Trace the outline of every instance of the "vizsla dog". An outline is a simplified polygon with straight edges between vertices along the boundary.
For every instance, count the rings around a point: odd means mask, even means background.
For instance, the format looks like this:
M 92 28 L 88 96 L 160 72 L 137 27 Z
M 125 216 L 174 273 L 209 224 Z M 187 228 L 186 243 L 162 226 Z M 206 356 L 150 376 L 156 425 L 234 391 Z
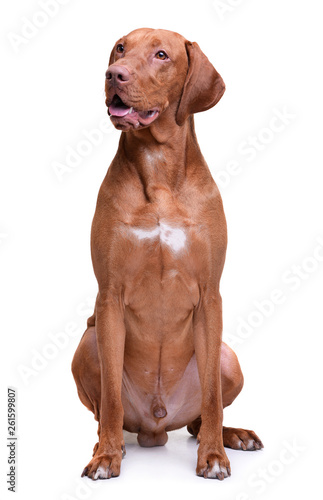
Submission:
M 209 109 L 219 101 L 226 89 L 223 80 L 196 43 L 191 43 L 177 33 L 163 30 L 139 29 L 120 39 L 112 50 L 105 85 L 108 112 L 115 127 L 122 131 L 118 151 L 101 186 L 92 227 L 91 245 L 93 265 L 99 288 L 95 309 L 73 359 L 72 369 L 81 402 L 93 412 L 98 424 L 99 441 L 94 448 L 93 457 L 82 473 L 96 480 L 118 476 L 125 449 L 123 429 L 138 434 L 138 443 L 145 447 L 163 445 L 167 442 L 167 432 L 185 426 L 199 441 L 196 473 L 200 476 L 222 479 L 230 475 L 230 464 L 223 447 L 245 450 L 259 450 L 263 445 L 253 431 L 223 427 L 223 408 L 231 404 L 242 389 L 243 378 L 236 354 L 222 341 L 222 308 L 219 284 L 224 263 L 227 243 L 226 223 L 220 194 L 199 148 L 194 129 L 193 114 Z

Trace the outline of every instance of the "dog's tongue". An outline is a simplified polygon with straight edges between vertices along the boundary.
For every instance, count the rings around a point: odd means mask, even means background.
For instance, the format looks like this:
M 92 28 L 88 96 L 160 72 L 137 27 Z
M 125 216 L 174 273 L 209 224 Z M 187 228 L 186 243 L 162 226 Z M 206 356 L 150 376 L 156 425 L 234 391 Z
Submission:
M 123 117 L 123 116 L 127 115 L 130 109 L 130 108 L 125 105 L 120 99 L 114 99 L 111 104 L 109 108 L 109 112 L 111 116 Z

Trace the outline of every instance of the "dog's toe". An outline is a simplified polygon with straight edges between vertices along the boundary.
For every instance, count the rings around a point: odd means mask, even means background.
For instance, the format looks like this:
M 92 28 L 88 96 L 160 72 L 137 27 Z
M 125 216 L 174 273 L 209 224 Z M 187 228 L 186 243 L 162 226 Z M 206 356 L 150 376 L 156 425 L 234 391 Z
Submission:
M 124 451 L 111 455 L 106 454 L 98 456 L 93 457 L 92 459 L 82 472 L 82 477 L 87 476 L 93 480 L 104 479 L 109 479 L 112 477 L 116 477 L 120 475 L 121 461 L 124 455 Z
M 209 447 L 202 446 L 200 445 L 198 456 L 198 462 L 196 470 L 196 474 L 205 478 L 217 479 L 222 480 L 230 476 L 231 474 L 230 463 L 223 449 L 222 453 L 215 451 L 211 451 Z
M 223 438 L 224 446 L 234 449 L 240 449 L 245 451 L 261 450 L 264 446 L 262 442 L 259 438 L 253 431 L 237 428 L 231 428 L 223 427 Z

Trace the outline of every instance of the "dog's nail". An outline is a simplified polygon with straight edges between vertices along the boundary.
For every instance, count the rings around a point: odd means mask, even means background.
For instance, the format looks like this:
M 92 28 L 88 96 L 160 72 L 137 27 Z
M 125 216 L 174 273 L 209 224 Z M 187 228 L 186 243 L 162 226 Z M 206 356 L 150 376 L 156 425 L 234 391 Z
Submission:
M 224 474 L 225 473 L 222 472 L 218 473 L 217 478 L 218 476 L 218 479 L 222 481 L 223 479 L 224 481 Z
M 88 467 L 85 467 L 81 475 L 81 477 L 83 477 L 87 474 L 88 470 Z

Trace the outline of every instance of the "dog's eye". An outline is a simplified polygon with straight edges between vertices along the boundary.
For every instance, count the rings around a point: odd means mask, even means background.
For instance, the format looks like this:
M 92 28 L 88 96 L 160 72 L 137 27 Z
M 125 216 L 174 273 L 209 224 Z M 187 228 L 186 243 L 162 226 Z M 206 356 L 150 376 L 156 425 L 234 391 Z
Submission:
M 158 51 L 155 56 L 158 59 L 164 60 L 168 59 L 168 57 L 165 51 Z
M 119 53 L 123 53 L 124 51 L 124 46 L 122 44 L 118 44 L 116 48 L 116 51 Z

